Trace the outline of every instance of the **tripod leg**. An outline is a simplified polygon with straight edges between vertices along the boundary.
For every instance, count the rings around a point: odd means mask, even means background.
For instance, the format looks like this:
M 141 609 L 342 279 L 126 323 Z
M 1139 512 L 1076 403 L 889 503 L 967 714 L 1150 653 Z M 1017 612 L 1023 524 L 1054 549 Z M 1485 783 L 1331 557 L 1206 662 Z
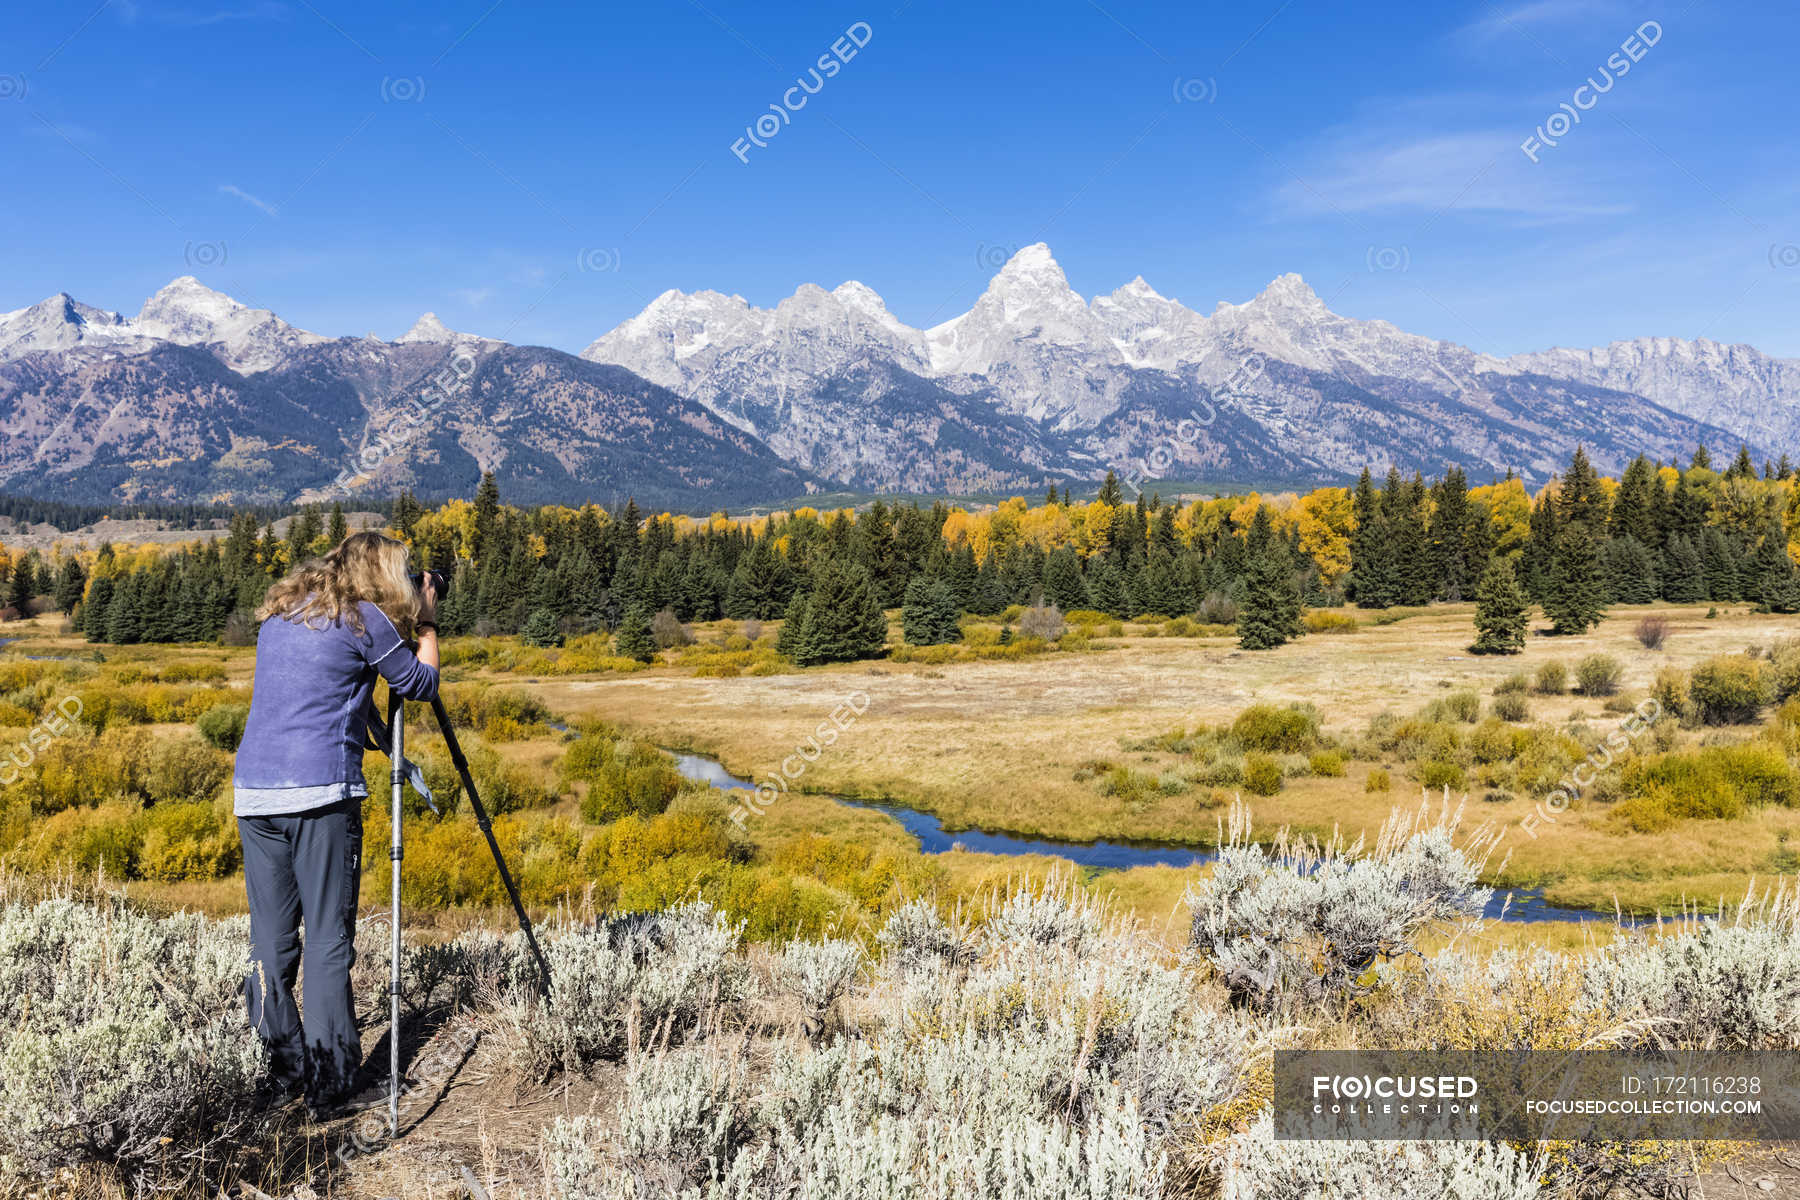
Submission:
M 391 861 L 390 1032 L 390 1081 L 389 1114 L 390 1137 L 397 1137 L 399 1116 L 401 988 L 402 957 L 401 890 L 403 849 L 402 806 L 405 783 L 404 758 L 404 701 L 397 696 L 391 698 L 389 715 L 391 736 Z
M 540 974 L 540 994 L 547 1000 L 550 993 L 550 972 L 545 958 L 538 943 L 531 923 L 492 829 L 490 819 L 480 799 L 466 759 L 456 737 L 441 695 L 432 699 L 433 711 L 463 786 L 469 797 L 472 811 L 494 857 L 498 870 Z

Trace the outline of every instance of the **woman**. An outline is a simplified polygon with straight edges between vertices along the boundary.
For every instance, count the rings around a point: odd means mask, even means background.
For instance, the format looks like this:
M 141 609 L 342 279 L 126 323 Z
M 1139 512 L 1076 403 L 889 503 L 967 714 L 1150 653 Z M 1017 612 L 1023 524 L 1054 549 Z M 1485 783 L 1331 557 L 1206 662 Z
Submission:
M 361 1055 L 350 984 L 362 843 L 363 751 L 380 725 L 372 700 L 378 673 L 394 695 L 427 702 L 437 695 L 439 661 L 433 588 L 416 589 L 408 576 L 406 546 L 377 532 L 350 535 L 325 558 L 308 561 L 271 588 L 256 615 L 260 623 L 251 707 L 236 761 L 233 789 L 251 918 L 252 967 L 246 986 L 250 1021 L 271 1052 L 273 1073 L 283 1095 L 303 1090 L 310 1110 L 325 1113 L 351 1094 Z M 294 986 L 302 958 L 299 929 L 304 924 L 304 1022 L 295 1008 Z M 417 636 L 417 654 L 407 646 Z

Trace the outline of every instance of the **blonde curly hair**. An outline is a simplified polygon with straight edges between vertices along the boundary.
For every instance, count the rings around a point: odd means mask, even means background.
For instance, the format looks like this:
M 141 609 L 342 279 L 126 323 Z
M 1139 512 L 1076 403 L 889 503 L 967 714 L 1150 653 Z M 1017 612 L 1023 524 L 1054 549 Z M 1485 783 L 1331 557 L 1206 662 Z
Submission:
M 351 535 L 325 556 L 308 560 L 270 588 L 255 615 L 258 623 L 276 616 L 320 629 L 340 619 L 360 637 L 366 633 L 358 603 L 368 601 L 379 607 L 394 624 L 403 639 L 411 639 L 422 601 L 407 572 L 408 550 L 403 543 L 378 532 L 365 531 Z

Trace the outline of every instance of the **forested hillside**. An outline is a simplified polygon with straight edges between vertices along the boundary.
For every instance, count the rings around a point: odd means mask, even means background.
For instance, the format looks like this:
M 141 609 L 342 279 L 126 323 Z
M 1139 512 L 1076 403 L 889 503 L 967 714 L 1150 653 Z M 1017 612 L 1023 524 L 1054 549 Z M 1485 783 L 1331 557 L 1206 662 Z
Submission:
M 1391 472 L 1379 484 L 1366 471 L 1357 486 L 1275 496 L 1243 495 L 1175 503 L 1147 495 L 1127 504 L 1115 479 L 1085 504 L 1054 488 L 1036 505 L 1017 497 L 987 511 L 876 502 L 861 511 L 807 509 L 748 519 L 647 515 L 630 502 L 618 509 L 506 506 L 490 476 L 473 499 L 427 509 L 405 494 L 393 505 L 392 528 L 428 563 L 454 579 L 441 616 L 447 633 L 520 633 L 541 644 L 600 629 L 641 637 L 653 614 L 666 611 L 679 621 L 794 617 L 809 608 L 853 624 L 884 608 L 927 605 L 991 615 L 1021 603 L 1118 616 L 1195 614 L 1205 623 L 1230 624 L 1245 605 L 1289 609 L 1279 622 L 1291 636 L 1300 606 L 1381 608 L 1473 599 L 1490 562 L 1502 560 L 1562 633 L 1588 628 L 1610 603 L 1746 601 L 1786 613 L 1800 608 L 1792 548 L 1797 524 L 1795 478 L 1789 463 L 1757 469 L 1746 452 L 1719 470 L 1702 447 L 1685 467 L 1638 457 L 1617 480 L 1598 476 L 1579 449 L 1564 474 L 1532 495 L 1516 477 L 1472 489 L 1455 466 L 1434 480 Z M 269 583 L 302 559 L 334 546 L 345 531 L 341 510 L 308 509 L 283 536 L 248 513 L 235 517 L 225 537 L 173 552 L 105 546 L 90 554 L 29 554 L 3 564 L 11 609 L 55 603 L 94 641 L 126 643 L 248 637 L 249 616 Z

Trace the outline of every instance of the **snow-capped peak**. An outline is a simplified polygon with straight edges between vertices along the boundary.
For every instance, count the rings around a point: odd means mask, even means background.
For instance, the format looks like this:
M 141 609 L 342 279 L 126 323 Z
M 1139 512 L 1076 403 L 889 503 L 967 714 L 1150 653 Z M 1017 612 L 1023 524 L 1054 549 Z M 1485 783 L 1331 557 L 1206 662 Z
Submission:
M 409 330 L 397 339 L 397 343 L 415 343 L 419 342 L 434 343 L 453 342 L 458 335 L 448 328 L 433 311 L 428 311 L 421 315 Z
M 146 301 L 133 324 L 141 335 L 184 345 L 211 347 L 227 365 L 238 371 L 255 372 L 271 368 L 297 347 L 321 342 L 328 339 L 292 326 L 267 309 L 252 308 L 188 275 L 176 278 Z
M 1021 248 L 1014 253 L 998 272 L 1000 277 L 1013 277 L 1038 274 L 1053 274 L 1058 279 L 1063 279 L 1063 273 L 1046 242 L 1038 242 Z
M 398 344 L 421 343 L 446 344 L 471 341 L 490 342 L 496 340 L 471 333 L 453 330 L 444 324 L 435 312 L 428 311 L 421 315 L 411 328 L 396 340 Z
M 118 313 L 93 307 L 75 300 L 65 291 L 25 308 L 0 315 L 0 358 L 10 358 L 39 351 L 59 351 L 85 345 L 95 345 L 113 349 L 139 349 L 140 339 L 129 321 Z
M 1255 298 L 1249 303 L 1267 308 L 1277 308 L 1312 315 L 1328 314 L 1328 310 L 1316 293 L 1299 274 L 1290 272 L 1277 277 Z
M 1149 300 L 1165 300 L 1140 274 L 1113 293 L 1112 298 L 1116 301 L 1126 298 L 1139 298 Z
M 161 322 L 211 328 L 249 309 L 230 296 L 208 287 L 191 275 L 183 275 L 171 281 L 147 300 L 137 319 L 142 324 Z

